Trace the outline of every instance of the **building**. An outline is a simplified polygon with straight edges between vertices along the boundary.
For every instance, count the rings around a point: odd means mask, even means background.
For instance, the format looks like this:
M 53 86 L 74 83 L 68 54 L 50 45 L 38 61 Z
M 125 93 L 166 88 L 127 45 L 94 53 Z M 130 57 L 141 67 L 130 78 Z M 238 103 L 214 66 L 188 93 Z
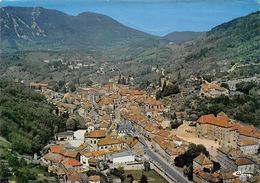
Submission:
M 246 139 L 250 139 L 254 140 L 258 142 L 259 145 L 260 143 L 260 131 L 256 129 L 253 125 L 243 125 L 239 123 L 234 123 L 232 126 L 232 130 L 236 131 L 239 135 L 239 139 L 240 141 Z
M 110 158 L 114 165 L 115 164 L 119 164 L 133 162 L 135 161 L 135 156 L 132 152 L 128 151 L 124 151 L 122 152 L 111 154 Z
M 47 90 L 48 86 L 48 83 L 43 83 L 31 82 L 30 84 L 30 88 L 43 91 L 46 90 Z
M 236 144 L 237 143 L 236 140 L 231 142 L 229 139 L 230 139 L 230 133 L 232 125 L 230 120 L 227 116 L 222 114 L 218 114 L 217 116 L 212 115 L 214 114 L 210 114 L 208 115 L 204 115 L 200 117 L 197 121 L 196 125 L 196 129 L 199 137 L 205 137 L 209 139 L 217 141 L 221 144 L 223 145 L 223 144 L 232 146 L 232 143 Z
M 237 159 L 236 158 L 235 163 L 237 171 L 238 173 L 239 171 L 239 180 L 244 181 L 245 181 L 249 178 L 252 177 L 253 174 L 256 168 L 255 163 L 250 159 L 246 157 L 241 157 Z
M 233 148 L 227 147 L 221 146 L 223 147 L 218 148 L 217 151 L 217 160 L 221 165 L 222 170 L 224 170 L 233 171 L 233 172 L 237 170 L 237 168 L 235 164 L 235 160 L 239 158 L 242 154 L 243 153 L 239 150 Z
M 124 144 L 121 140 L 117 139 L 105 138 L 101 139 L 100 139 L 97 144 L 98 148 L 98 150 L 108 150 L 113 148 L 122 149 Z
M 200 155 L 196 157 L 193 161 L 193 169 L 199 168 L 201 170 L 207 169 L 212 170 L 213 168 L 213 162 L 207 157 L 203 154 L 201 153 Z
M 193 170 L 193 182 L 198 183 L 220 183 L 222 182 L 221 175 L 220 173 L 214 172 L 215 173 L 205 172 L 203 171 L 198 168 Z
M 89 183 L 100 183 L 101 181 L 101 177 L 98 175 L 93 175 L 89 177 L 88 180 Z
M 146 111 L 146 115 L 149 117 L 152 117 L 153 112 L 163 112 L 164 108 L 163 104 L 159 101 L 158 102 L 155 98 L 151 97 L 148 97 L 144 102 L 143 109 L 145 113 Z
M 54 153 L 58 153 L 65 149 L 64 146 L 60 145 L 54 145 L 50 146 L 49 152 Z
M 241 140 L 238 144 L 238 148 L 242 151 L 243 154 L 248 155 L 252 155 L 257 154 L 259 147 L 259 143 L 256 141 L 252 139 L 243 139 L 245 140 Z
M 83 88 L 81 92 L 81 97 L 86 99 L 90 101 L 95 104 L 100 98 L 102 98 L 103 95 L 104 97 L 104 93 L 99 92 L 96 88 Z
M 68 158 L 66 158 L 61 162 L 65 169 L 70 170 L 74 170 L 79 172 L 84 171 L 82 164 L 78 161 L 74 159 Z
M 228 171 L 230 172 L 223 172 L 221 173 L 222 177 L 223 183 L 233 183 L 237 182 L 238 183 L 237 181 L 238 181 L 235 175 L 234 176 L 234 172 L 230 171 L 232 172 Z
M 89 143 L 92 147 L 92 150 L 96 151 L 97 149 L 98 151 L 98 145 L 97 145 L 100 139 L 102 139 L 106 137 L 106 131 L 104 130 L 93 130 L 95 131 L 87 132 L 85 134 L 85 142 Z
M 51 165 L 60 163 L 63 159 L 63 156 L 61 154 L 49 152 L 50 153 L 48 153 L 41 158 L 41 161 L 44 165 L 49 166 Z
M 236 172 L 239 177 L 239 180 L 244 181 L 249 177 L 251 177 L 254 172 L 257 168 L 257 167 L 254 161 L 242 154 L 243 153 L 239 150 L 234 149 L 225 147 L 222 147 L 216 150 L 218 150 L 218 155 L 217 159 L 218 161 L 221 165 L 222 170 L 232 171 L 233 173 Z
M 72 131 L 68 131 L 64 132 L 61 132 L 56 134 L 55 137 L 56 141 L 62 141 L 73 140 L 74 138 L 74 132 Z
M 201 86 L 200 95 L 203 97 L 211 98 L 215 98 L 220 96 L 222 95 L 226 95 L 226 97 L 229 93 L 229 91 L 225 88 L 219 86 L 218 84 L 214 83 L 209 83 L 205 81 Z
M 93 158 L 93 156 L 92 152 L 85 151 L 81 151 L 83 152 L 80 152 L 80 162 L 83 166 L 85 168 L 90 166 L 89 159 Z

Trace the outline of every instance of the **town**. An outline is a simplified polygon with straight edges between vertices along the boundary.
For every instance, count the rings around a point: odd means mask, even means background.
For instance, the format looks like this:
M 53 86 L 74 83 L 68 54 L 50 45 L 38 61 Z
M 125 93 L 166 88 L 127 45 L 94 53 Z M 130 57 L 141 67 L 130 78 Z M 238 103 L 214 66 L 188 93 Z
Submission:
M 50 104 L 56 106 L 55 114 L 71 119 L 71 130 L 61 132 L 56 134 L 53 141 L 44 148 L 41 153 L 41 165 L 48 167 L 48 171 L 58 176 L 60 182 L 87 182 L 96 183 L 103 182 L 107 179 L 111 182 L 123 182 L 121 170 L 130 170 L 143 171 L 152 169 L 168 182 L 192 182 L 218 183 L 244 182 L 249 179 L 254 179 L 259 173 L 259 156 L 260 132 L 252 125 L 246 125 L 230 118 L 224 113 L 202 115 L 193 121 L 183 120 L 184 111 L 175 111 L 173 115 L 179 125 L 174 130 L 171 126 L 172 115 L 168 115 L 172 110 L 160 100 L 156 100 L 156 95 L 143 90 L 132 89 L 131 86 L 114 83 L 92 86 L 87 88 L 79 87 L 73 92 L 64 93 L 56 92 L 49 88 L 47 83 L 35 83 L 30 84 L 31 88 L 45 96 Z M 228 95 L 228 90 L 213 83 L 204 82 L 201 84 L 200 97 L 214 97 L 222 95 Z M 83 124 L 78 125 L 75 119 L 77 116 L 83 119 Z M 192 160 L 182 160 L 195 150 L 188 159 Z

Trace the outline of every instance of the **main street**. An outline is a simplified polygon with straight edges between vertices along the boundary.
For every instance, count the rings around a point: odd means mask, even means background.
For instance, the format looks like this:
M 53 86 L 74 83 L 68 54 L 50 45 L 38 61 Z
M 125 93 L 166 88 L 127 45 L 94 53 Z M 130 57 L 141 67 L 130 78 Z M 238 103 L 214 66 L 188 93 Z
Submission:
M 189 183 L 189 181 L 179 172 L 178 171 L 174 166 L 168 163 L 167 162 L 166 160 L 162 160 L 162 158 L 158 156 L 161 156 L 159 155 L 151 149 L 150 148 L 146 141 L 141 137 L 139 137 L 140 142 L 144 145 L 144 149 L 147 156 L 149 157 L 150 161 L 154 162 L 159 166 L 161 170 L 165 172 L 166 175 L 174 180 L 174 182 L 183 183 Z

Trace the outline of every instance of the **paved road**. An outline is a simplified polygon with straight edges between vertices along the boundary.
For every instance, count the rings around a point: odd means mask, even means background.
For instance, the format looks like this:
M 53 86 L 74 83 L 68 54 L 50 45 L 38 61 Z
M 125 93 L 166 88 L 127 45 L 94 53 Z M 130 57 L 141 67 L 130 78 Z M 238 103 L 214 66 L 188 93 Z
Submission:
M 139 137 L 140 141 L 144 146 L 144 149 L 147 155 L 149 156 L 150 160 L 156 162 L 156 164 L 160 166 L 161 170 L 165 171 L 165 172 L 168 176 L 173 178 L 179 183 L 189 183 L 189 181 L 179 172 L 171 165 L 162 160 L 157 153 L 156 153 L 151 149 L 149 147 L 145 141 L 141 136 L 140 139 Z

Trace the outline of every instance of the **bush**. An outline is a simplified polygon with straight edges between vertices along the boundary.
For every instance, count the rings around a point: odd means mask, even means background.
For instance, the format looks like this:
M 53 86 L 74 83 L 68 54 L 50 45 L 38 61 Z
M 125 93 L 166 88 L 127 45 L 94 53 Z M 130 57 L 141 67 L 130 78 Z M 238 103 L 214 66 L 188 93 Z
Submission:
M 140 179 L 140 183 L 148 183 L 147 177 L 143 174 Z
M 151 164 L 147 161 L 145 161 L 144 164 L 144 171 L 150 171 L 151 170 L 150 165 Z
M 246 94 L 249 94 L 249 91 L 254 87 L 258 85 L 254 82 L 239 82 L 241 83 L 237 83 L 236 86 L 236 90 Z

